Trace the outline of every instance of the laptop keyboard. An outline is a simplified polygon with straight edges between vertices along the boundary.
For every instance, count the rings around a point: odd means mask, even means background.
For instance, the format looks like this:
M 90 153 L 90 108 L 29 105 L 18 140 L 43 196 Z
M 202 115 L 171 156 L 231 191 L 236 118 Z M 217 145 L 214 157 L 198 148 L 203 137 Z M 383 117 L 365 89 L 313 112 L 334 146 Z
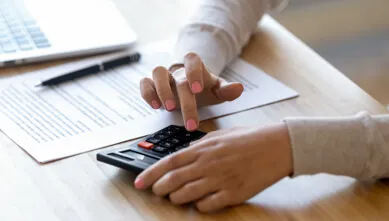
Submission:
M 28 51 L 32 50 L 37 49 L 47 48 L 51 46 L 50 42 L 37 24 L 36 20 L 32 17 L 24 5 L 23 1 L 15 0 L 0 0 L 0 54 L 11 53 L 22 51 Z

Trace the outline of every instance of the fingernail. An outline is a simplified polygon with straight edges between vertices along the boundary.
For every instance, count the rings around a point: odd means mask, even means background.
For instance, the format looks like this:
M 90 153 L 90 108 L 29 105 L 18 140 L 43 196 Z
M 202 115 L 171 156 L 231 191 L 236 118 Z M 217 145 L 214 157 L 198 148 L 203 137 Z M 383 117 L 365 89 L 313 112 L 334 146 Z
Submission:
M 159 103 L 155 100 L 153 100 L 152 103 L 152 107 L 155 109 L 159 109 L 160 107 Z
M 135 180 L 135 187 L 138 189 L 143 189 L 144 188 L 144 184 L 142 180 L 138 178 L 138 179 Z
M 186 126 L 188 130 L 196 130 L 197 124 L 195 120 L 191 119 L 187 121 Z
M 167 110 L 171 111 L 171 110 L 175 109 L 175 105 L 173 101 L 171 100 L 167 100 L 165 104 L 166 104 L 166 106 Z
M 201 92 L 202 88 L 199 82 L 197 81 L 196 81 L 192 83 L 192 91 L 193 93 L 197 93 Z

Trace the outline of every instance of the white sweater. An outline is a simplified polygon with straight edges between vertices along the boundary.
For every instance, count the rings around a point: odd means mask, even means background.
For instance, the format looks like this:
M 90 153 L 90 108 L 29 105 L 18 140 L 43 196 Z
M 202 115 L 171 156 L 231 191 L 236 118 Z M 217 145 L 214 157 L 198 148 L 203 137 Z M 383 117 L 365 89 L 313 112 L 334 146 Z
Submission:
M 187 24 L 180 32 L 176 46 L 176 58 L 180 60 L 186 53 L 190 51 L 198 53 L 203 59 L 208 68 L 216 75 L 220 74 L 226 65 L 239 55 L 242 49 L 248 41 L 253 31 L 257 28 L 257 24 L 261 18 L 267 11 L 277 9 L 285 5 L 286 1 L 282 0 L 203 0 Z
M 379 116 L 373 116 L 363 112 L 356 116 L 333 118 L 290 118 L 284 119 L 289 130 L 293 150 L 294 170 L 294 176 L 305 174 L 327 173 L 350 176 L 362 180 L 373 180 L 383 178 L 389 178 L 389 115 Z M 209 69 L 216 75 L 220 74 L 227 64 L 239 55 L 242 49 L 248 41 L 253 31 L 257 28 L 257 24 L 263 15 L 270 10 L 282 9 L 286 5 L 286 1 L 280 0 L 204 0 L 180 33 L 176 47 L 176 58 L 181 61 L 187 52 L 196 52 L 201 56 Z

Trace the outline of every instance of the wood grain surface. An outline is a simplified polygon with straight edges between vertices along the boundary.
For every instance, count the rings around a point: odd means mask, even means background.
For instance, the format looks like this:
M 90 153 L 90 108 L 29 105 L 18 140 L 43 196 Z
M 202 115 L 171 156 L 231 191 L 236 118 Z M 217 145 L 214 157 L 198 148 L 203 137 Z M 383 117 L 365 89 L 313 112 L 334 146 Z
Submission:
M 228 209 L 215 214 L 200 214 L 189 205 L 185 207 L 177 207 L 170 204 L 168 200 L 156 197 L 147 191 L 143 192 L 135 190 L 133 184 L 134 174 L 100 163 L 96 161 L 96 151 L 44 165 L 38 164 L 4 134 L 0 134 L 0 221 L 15 220 L 68 221 L 83 220 L 104 221 L 201 220 L 266 220 L 304 221 L 313 220 L 387 220 L 389 216 L 389 186 L 383 182 L 371 184 L 361 183 L 346 177 L 337 177 L 328 175 L 304 176 L 293 179 L 285 179 L 261 193 L 241 206 Z M 376 114 L 386 113 L 385 108 L 287 31 L 270 17 L 264 17 L 259 28 L 244 51 L 242 57 L 299 92 L 301 97 L 201 123 L 201 128 L 208 131 L 236 126 L 262 124 L 278 121 L 287 116 L 330 116 L 354 114 L 361 110 L 366 110 Z M 157 1 L 115 0 L 125 17 L 137 32 L 142 44 L 156 40 L 162 40 L 177 31 L 181 22 L 177 17 L 184 17 L 191 4 L 186 1 L 175 1 L 171 0 Z M 48 63 L 0 70 L 0 76 L 5 77 L 58 64 L 65 61 L 59 61 Z

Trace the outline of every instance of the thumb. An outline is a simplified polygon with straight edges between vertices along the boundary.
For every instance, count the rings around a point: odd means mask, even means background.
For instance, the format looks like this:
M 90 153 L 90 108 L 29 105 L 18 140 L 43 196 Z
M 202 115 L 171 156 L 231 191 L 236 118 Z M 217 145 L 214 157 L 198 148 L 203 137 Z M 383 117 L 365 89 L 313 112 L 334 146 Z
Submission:
M 219 100 L 224 101 L 232 101 L 238 98 L 243 92 L 244 88 L 242 84 L 234 82 L 235 83 L 227 83 L 223 84 L 218 88 L 215 91 L 215 93 Z

